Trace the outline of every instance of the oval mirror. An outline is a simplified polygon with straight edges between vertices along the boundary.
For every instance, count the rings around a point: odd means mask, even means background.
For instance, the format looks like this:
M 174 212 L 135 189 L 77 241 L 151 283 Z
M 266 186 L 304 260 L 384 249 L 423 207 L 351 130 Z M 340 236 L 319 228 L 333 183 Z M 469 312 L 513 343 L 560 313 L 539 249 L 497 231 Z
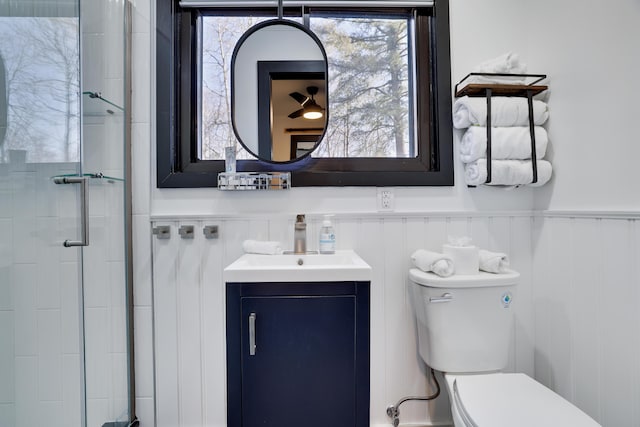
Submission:
M 246 150 L 261 160 L 274 163 L 292 162 L 308 155 L 317 147 L 325 133 L 328 113 L 327 78 L 327 60 L 326 53 L 319 39 L 309 30 L 296 22 L 278 19 L 262 22 L 252 27 L 241 37 L 234 50 L 231 66 L 231 109 L 233 128 L 237 138 Z

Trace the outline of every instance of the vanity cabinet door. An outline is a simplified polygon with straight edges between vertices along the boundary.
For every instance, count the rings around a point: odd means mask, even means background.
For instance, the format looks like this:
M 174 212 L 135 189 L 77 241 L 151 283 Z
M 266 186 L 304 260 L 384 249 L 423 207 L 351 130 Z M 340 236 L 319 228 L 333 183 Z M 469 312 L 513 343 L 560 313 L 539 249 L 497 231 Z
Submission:
M 288 427 L 336 425 L 336 417 L 339 425 L 354 426 L 355 398 L 354 374 L 355 370 L 354 352 L 355 332 L 354 327 L 355 305 L 353 296 L 317 296 L 313 297 L 256 297 L 243 298 L 242 311 L 248 327 L 243 328 L 243 343 L 249 344 L 248 321 L 251 312 L 255 314 L 256 347 L 254 355 L 250 355 L 248 345 L 242 345 L 242 383 L 243 427 L 272 426 Z
M 228 373 L 228 401 L 229 407 L 228 426 L 233 427 L 327 427 L 368 427 L 369 363 L 368 306 L 366 316 L 359 315 L 359 302 L 356 292 L 344 293 L 339 290 L 336 295 L 252 295 L 250 291 L 239 297 L 239 305 L 235 314 L 236 321 L 227 324 L 228 335 L 235 334 L 236 338 L 229 340 L 228 345 L 235 346 L 239 355 L 228 349 L 228 358 L 232 359 Z M 366 332 L 359 330 L 358 321 L 366 320 Z M 240 327 L 234 332 L 228 330 L 234 323 Z M 236 360 L 240 366 L 233 368 Z M 368 304 L 368 285 L 366 299 Z

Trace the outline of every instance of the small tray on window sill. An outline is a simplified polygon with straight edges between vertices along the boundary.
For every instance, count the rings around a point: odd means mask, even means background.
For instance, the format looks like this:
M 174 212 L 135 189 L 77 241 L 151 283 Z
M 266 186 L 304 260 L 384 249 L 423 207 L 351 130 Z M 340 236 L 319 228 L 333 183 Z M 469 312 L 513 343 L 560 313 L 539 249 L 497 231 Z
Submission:
M 470 73 L 455 85 L 455 97 L 465 96 L 476 97 L 485 96 L 487 89 L 491 89 L 492 96 L 515 96 L 526 97 L 531 90 L 532 95 L 536 95 L 548 89 L 547 85 L 536 85 L 547 77 L 545 74 L 518 74 L 496 73 Z M 493 78 L 500 79 L 517 79 L 518 83 L 514 84 L 508 83 L 497 83 L 491 82 L 483 83 L 479 82 L 467 83 L 459 89 L 460 86 L 467 80 L 477 76 L 489 79 Z
M 224 172 L 218 174 L 218 189 L 221 190 L 278 190 L 289 189 L 291 185 L 291 177 L 289 172 Z

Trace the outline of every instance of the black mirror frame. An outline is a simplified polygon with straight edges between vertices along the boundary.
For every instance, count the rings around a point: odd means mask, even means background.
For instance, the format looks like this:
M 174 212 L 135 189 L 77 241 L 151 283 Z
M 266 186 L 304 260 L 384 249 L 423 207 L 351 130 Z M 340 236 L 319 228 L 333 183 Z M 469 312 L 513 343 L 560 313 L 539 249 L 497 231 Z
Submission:
M 420 85 L 428 90 L 428 103 L 417 110 L 417 122 L 429 124 L 419 129 L 425 144 L 421 142 L 418 158 L 370 159 L 327 159 L 307 157 L 297 163 L 276 165 L 256 160 L 237 160 L 237 171 L 292 171 L 292 186 L 454 186 L 451 74 L 449 18 L 449 0 L 435 0 L 434 6 L 424 12 L 418 9 L 416 24 L 426 36 L 418 38 L 418 51 L 430 51 L 429 58 L 417 57 L 421 65 L 417 82 L 434 82 Z M 156 144 L 157 188 L 217 187 L 217 173 L 224 171 L 224 160 L 198 160 L 196 142 L 191 138 L 190 130 L 196 118 L 192 118 L 190 112 L 193 107 L 192 61 L 196 56 L 196 47 L 192 41 L 195 36 L 195 12 L 180 9 L 178 2 L 171 0 L 156 0 Z
M 247 152 L 252 154 L 261 161 L 276 165 L 285 164 L 291 164 L 302 160 L 313 152 L 321 142 L 325 135 L 329 118 L 328 67 L 328 60 L 325 49 L 318 37 L 306 27 L 294 21 L 279 19 L 273 19 L 258 23 L 245 32 L 235 45 L 231 61 L 231 118 L 233 131 L 237 139 Z M 325 122 L 324 129 L 313 150 L 300 157 L 286 161 L 274 161 L 263 155 L 271 150 L 271 139 L 269 115 L 264 113 L 269 111 L 270 97 L 261 96 L 265 92 L 270 93 L 270 83 L 269 74 L 274 73 L 291 73 L 291 67 L 287 67 L 285 63 L 295 63 L 300 72 L 306 73 L 319 71 L 324 73 L 326 99 Z M 266 27 L 275 25 L 286 25 L 297 29 L 305 33 L 315 42 L 322 54 L 324 63 L 320 70 L 315 63 L 321 61 L 261 61 L 257 64 L 259 68 L 258 77 L 258 106 L 259 110 L 258 117 L 258 154 L 249 149 L 240 136 L 236 125 L 236 111 L 234 90 L 235 86 L 235 69 L 237 54 L 247 39 L 256 32 Z

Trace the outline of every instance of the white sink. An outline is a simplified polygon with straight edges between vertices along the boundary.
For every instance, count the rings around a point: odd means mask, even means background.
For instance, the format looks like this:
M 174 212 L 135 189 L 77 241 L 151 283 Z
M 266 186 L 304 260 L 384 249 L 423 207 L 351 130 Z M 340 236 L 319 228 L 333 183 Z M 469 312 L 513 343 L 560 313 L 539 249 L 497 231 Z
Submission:
M 333 254 L 306 254 L 300 255 L 292 254 L 272 255 L 244 254 L 234 262 L 224 269 L 224 282 L 243 282 L 247 283 L 264 282 L 319 282 L 342 281 L 369 281 L 371 277 L 371 267 L 352 250 L 340 250 Z

